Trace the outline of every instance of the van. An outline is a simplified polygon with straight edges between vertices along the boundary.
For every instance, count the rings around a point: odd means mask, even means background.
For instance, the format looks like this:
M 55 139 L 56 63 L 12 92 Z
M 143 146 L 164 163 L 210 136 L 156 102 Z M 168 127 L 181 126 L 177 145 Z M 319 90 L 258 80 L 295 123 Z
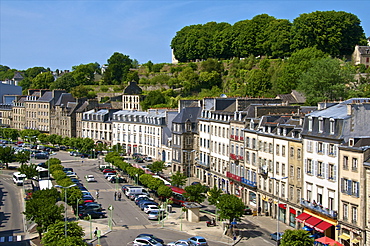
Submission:
M 25 178 L 26 180 L 26 175 L 24 174 L 19 173 L 21 172 L 14 172 L 13 175 L 13 180 L 14 184 L 16 184 L 18 186 L 22 186 L 24 182 Z
M 137 194 L 150 194 L 142 187 L 128 187 L 128 188 L 125 193 L 126 196 L 129 197 L 132 195 Z

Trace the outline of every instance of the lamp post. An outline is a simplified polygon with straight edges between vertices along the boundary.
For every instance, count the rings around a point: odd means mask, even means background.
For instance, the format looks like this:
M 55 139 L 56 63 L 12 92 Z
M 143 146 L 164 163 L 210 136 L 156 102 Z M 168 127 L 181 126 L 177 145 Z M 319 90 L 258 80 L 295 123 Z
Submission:
M 76 186 L 76 184 L 74 184 L 67 187 L 64 187 L 59 185 L 55 185 L 55 187 L 64 189 L 65 191 L 65 239 L 67 236 L 67 189 L 71 188 L 72 187 Z
M 276 211 L 277 226 L 277 230 L 276 245 L 279 245 L 280 238 L 279 229 L 279 212 L 280 196 L 280 188 L 277 195 L 278 199 L 278 201 Z M 281 178 L 269 177 L 274 180 L 281 181 L 288 178 L 289 177 L 283 177 Z
M 77 213 L 76 214 L 76 220 L 80 219 L 79 218 L 79 211 L 78 213 L 79 207 L 79 201 L 83 199 L 79 198 L 77 198 L 77 202 L 76 206 L 77 204 L 76 209 Z

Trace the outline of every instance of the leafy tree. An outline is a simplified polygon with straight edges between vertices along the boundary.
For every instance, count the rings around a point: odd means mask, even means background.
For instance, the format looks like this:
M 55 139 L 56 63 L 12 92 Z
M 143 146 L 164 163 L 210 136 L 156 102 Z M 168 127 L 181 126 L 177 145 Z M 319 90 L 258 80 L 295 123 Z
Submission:
M 164 185 L 164 181 L 160 179 L 156 178 L 151 178 L 153 179 L 150 179 L 148 184 L 147 185 L 149 189 L 153 190 L 157 190 L 160 186 Z M 140 176 L 140 177 L 144 175 L 144 174 Z
M 90 63 L 88 64 L 82 64 L 77 66 L 73 66 L 72 68 L 73 70 L 72 75 L 77 84 L 81 85 L 85 85 L 94 84 L 95 73 L 100 71 L 100 65 L 97 63 Z
M 62 205 L 59 206 L 55 204 L 56 200 L 52 197 L 44 197 L 42 198 L 33 198 L 27 201 L 26 204 L 25 212 L 23 212 L 25 215 L 27 220 L 35 222 L 37 224 L 36 228 L 40 238 L 43 232 L 47 231 L 48 227 L 58 221 L 61 221 L 63 218 L 62 213 L 64 209 Z M 42 192 L 41 190 L 36 192 Z
M 36 165 L 34 164 L 26 165 L 28 164 L 22 164 L 18 169 L 19 172 L 23 174 L 25 174 L 27 179 L 31 179 L 38 176 L 38 171 L 36 169 Z
M 185 198 L 187 198 L 188 201 L 194 201 L 192 202 L 202 203 L 206 198 L 205 194 L 203 194 L 207 191 L 206 187 L 200 184 L 198 184 L 194 185 L 186 186 L 185 189 L 186 193 L 183 194 Z
M 83 239 L 84 234 L 83 229 L 79 226 L 77 222 L 72 221 L 67 223 L 67 238 L 65 238 L 65 225 L 63 221 L 59 221 L 54 224 L 49 226 L 48 230 L 44 235 L 43 239 L 42 240 L 42 244 L 46 246 L 72 245 L 79 246 L 87 246 L 87 244 Z
M 162 92 L 158 90 L 154 91 L 150 91 L 143 101 L 142 100 L 141 105 L 144 111 L 151 107 L 155 105 L 162 104 L 166 103 L 166 99 Z
M 14 158 L 14 152 L 15 152 L 13 148 L 9 146 L 8 146 L 4 148 L 0 148 L 0 162 L 4 164 L 5 164 L 6 168 L 9 168 L 9 163 L 13 162 Z
M 158 187 L 157 191 L 157 195 L 160 197 L 167 198 L 171 197 L 172 193 L 172 191 L 170 187 L 166 185 L 162 185 Z
M 73 97 L 77 98 L 81 98 L 88 97 L 89 93 L 89 88 L 83 85 L 78 85 L 80 86 L 77 86 L 71 89 L 71 93 L 73 96 Z
M 48 69 L 47 69 L 43 67 L 31 67 L 33 68 L 29 68 L 24 72 L 25 76 L 31 79 L 35 78 L 38 75 L 42 73 L 48 72 Z
M 115 52 L 108 60 L 108 65 L 107 69 L 104 74 L 103 79 L 104 84 L 116 84 L 116 85 L 120 84 L 125 81 L 126 81 L 129 70 L 132 66 L 132 60 L 126 55 L 124 55 L 118 52 Z
M 31 141 L 33 143 L 37 142 L 36 141 L 36 139 L 40 133 L 38 130 L 29 129 L 25 129 L 25 130 L 20 131 L 20 135 L 23 140 L 26 141 Z
M 185 185 L 187 178 L 184 174 L 178 171 L 176 173 L 171 176 L 171 183 L 174 187 L 175 186 L 179 187 Z
M 50 88 L 51 90 L 58 89 L 63 89 L 69 92 L 75 87 L 79 85 L 79 84 L 75 79 L 72 72 L 70 73 L 66 73 L 59 77 L 52 83 L 51 82 Z
M 341 62 L 337 59 L 327 58 L 323 58 L 321 59 L 312 61 L 313 65 L 308 70 L 305 74 L 303 74 L 299 80 L 298 90 L 305 94 L 307 103 L 311 105 L 314 105 L 321 101 L 328 100 L 333 100 L 337 99 L 346 98 L 348 94 L 347 89 L 347 84 L 353 81 L 353 74 L 351 70 L 345 67 L 341 66 Z
M 284 93 L 289 93 L 293 90 L 297 88 L 299 78 L 313 65 L 310 61 L 318 59 L 329 56 L 327 54 L 315 48 L 306 48 L 301 50 L 294 52 L 291 56 L 286 62 L 282 64 L 282 67 L 275 84 L 273 86 L 274 90 L 277 94 Z
M 28 162 L 29 160 L 30 162 L 30 152 L 28 151 L 22 151 L 15 154 L 15 160 L 21 164 L 24 164 Z
M 281 19 L 277 19 L 270 22 L 266 28 L 264 32 L 266 36 L 266 40 L 263 44 L 263 48 L 266 52 L 266 54 L 275 58 L 288 56 L 292 53 L 290 52 L 291 38 L 291 33 L 292 23 L 288 20 Z
M 157 173 L 162 172 L 165 168 L 164 161 L 156 161 L 151 164 L 149 164 L 147 165 L 150 170 L 155 173 Z
M 219 201 L 216 205 L 216 206 L 219 210 L 220 218 L 227 219 L 228 219 L 230 223 L 234 220 L 232 219 L 238 219 L 244 215 L 244 210 L 245 206 L 241 199 L 237 197 L 234 195 L 227 194 L 223 194 L 219 197 Z
M 54 77 L 51 72 L 45 72 L 38 74 L 33 80 L 32 78 L 32 83 L 30 87 L 33 89 L 49 89 L 51 85 L 54 81 Z
M 211 195 L 208 198 L 209 203 L 212 205 L 216 205 L 219 200 L 219 199 L 223 192 L 222 193 L 222 189 L 220 189 L 215 186 L 209 190 L 208 193 Z
M 314 241 L 314 239 L 310 237 L 310 233 L 304 230 L 285 230 L 283 235 L 280 241 L 280 245 L 283 246 L 309 246 L 313 245 Z
M 342 11 L 317 11 L 315 12 L 302 14 L 293 21 L 292 34 L 293 43 L 291 47 L 293 50 L 297 50 L 309 47 L 315 47 L 318 49 L 335 57 L 341 57 L 345 55 L 351 55 L 353 51 L 353 47 L 357 44 L 362 45 L 366 45 L 366 38 L 363 29 L 360 24 L 360 21 L 356 15 Z
M 40 142 L 45 144 L 49 142 L 49 136 L 44 133 L 42 133 L 37 136 L 39 137 L 37 137 Z

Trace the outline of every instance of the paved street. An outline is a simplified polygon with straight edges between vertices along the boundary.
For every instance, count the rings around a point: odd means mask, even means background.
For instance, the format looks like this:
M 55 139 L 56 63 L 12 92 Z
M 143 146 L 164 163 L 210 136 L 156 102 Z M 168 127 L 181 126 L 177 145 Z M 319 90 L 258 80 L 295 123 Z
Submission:
M 95 197 L 95 192 L 98 188 L 100 194 L 98 202 L 102 204 L 108 216 L 108 207 L 113 206 L 112 219 L 113 225 L 111 231 L 108 226 L 109 218 L 99 219 L 93 219 L 91 222 L 82 220 L 78 220 L 85 232 L 85 237 L 95 245 L 124 245 L 129 244 L 139 233 L 151 233 L 162 239 L 167 243 L 181 239 L 186 239 L 194 235 L 204 236 L 208 240 L 210 245 L 216 246 L 235 243 L 232 238 L 225 236 L 221 225 L 220 224 L 215 227 L 206 227 L 205 221 L 201 221 L 197 223 L 191 223 L 181 218 L 181 208 L 177 207 L 173 207 L 173 211 L 164 222 L 153 221 L 147 220 L 147 215 L 138 208 L 133 202 L 122 195 L 122 201 L 114 201 L 114 191 L 120 191 L 120 185 L 109 183 L 98 169 L 99 163 L 103 163 L 103 160 L 91 159 L 83 159 L 71 156 L 67 152 L 59 151 L 54 157 L 60 159 L 64 167 L 72 167 L 86 187 Z M 240 232 L 241 238 L 237 243 L 239 245 L 262 246 L 267 245 L 269 246 L 277 244 L 269 239 L 269 234 L 276 231 L 276 220 L 273 220 L 269 217 L 261 217 L 245 216 L 238 226 Z M 5 190 L 12 190 L 12 194 L 17 194 L 14 190 L 19 192 L 21 188 L 13 185 L 10 176 L 2 175 L 2 183 L 6 182 Z M 99 228 L 104 236 L 97 240 L 96 239 L 90 240 L 92 232 L 96 226 Z M 92 183 L 87 183 L 83 177 L 89 174 L 93 174 L 98 182 Z M 67 214 L 69 219 L 75 219 L 75 216 L 70 209 Z M 13 232 L 14 235 L 22 235 L 23 231 L 19 229 Z M 280 222 L 281 231 L 290 228 Z M 43 162 L 46 160 L 31 160 L 35 163 Z M 214 210 L 212 206 L 203 209 Z M 21 221 L 21 216 L 17 219 Z M 6 171 L 11 173 L 14 171 Z
M 4 170 L 0 176 L 0 238 L 0 244 L 5 246 L 10 245 L 18 245 L 22 246 L 25 245 L 29 245 L 28 239 L 26 241 L 26 236 L 24 228 L 23 217 L 21 213 L 24 210 L 21 195 L 21 187 L 18 187 L 13 184 L 12 176 L 11 176 L 14 171 Z

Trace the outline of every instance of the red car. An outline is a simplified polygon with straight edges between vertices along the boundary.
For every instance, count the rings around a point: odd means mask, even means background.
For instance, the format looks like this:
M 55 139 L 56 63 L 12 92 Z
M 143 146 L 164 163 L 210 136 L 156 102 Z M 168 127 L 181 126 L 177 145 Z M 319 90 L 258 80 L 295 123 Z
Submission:
M 116 171 L 111 169 L 105 169 L 102 171 L 105 175 L 105 173 L 116 173 Z

